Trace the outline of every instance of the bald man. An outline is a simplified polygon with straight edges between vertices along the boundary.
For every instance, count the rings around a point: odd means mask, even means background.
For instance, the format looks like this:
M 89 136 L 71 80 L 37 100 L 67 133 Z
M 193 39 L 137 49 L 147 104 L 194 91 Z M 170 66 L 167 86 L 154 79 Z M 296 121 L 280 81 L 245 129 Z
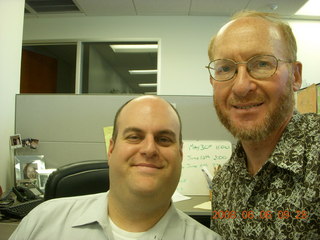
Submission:
M 108 151 L 110 186 L 109 192 L 105 193 L 76 197 L 55 199 L 46 202 L 37 207 L 26 216 L 11 237 L 10 240 L 37 239 L 91 239 L 98 240 L 102 239 L 121 240 L 137 239 L 142 240 L 170 240 L 174 239 L 197 240 L 221 239 L 220 236 L 175 208 L 172 203 L 171 198 L 177 186 L 180 177 L 182 158 L 182 144 L 181 121 L 177 111 L 167 101 L 155 96 L 142 96 L 125 103 L 117 112 L 114 122 L 114 130 Z

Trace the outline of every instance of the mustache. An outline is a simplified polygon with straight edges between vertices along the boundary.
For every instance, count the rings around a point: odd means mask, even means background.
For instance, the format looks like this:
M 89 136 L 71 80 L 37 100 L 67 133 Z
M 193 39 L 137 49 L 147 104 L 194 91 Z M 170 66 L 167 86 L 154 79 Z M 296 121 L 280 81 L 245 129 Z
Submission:
M 232 105 L 240 104 L 244 104 L 250 102 L 264 102 L 265 100 L 265 98 L 264 97 L 260 95 L 255 95 L 257 96 L 244 96 L 246 97 L 233 96 L 233 97 L 229 99 L 228 103 Z

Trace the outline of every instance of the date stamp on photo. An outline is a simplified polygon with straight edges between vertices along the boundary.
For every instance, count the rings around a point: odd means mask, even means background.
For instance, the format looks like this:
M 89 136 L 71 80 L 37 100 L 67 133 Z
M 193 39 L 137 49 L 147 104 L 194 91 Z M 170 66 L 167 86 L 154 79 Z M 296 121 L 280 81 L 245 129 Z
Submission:
M 237 211 L 233 211 L 225 210 L 227 211 L 217 210 L 219 211 L 214 210 L 213 212 L 212 210 L 212 219 L 233 219 L 237 218 L 248 219 L 287 219 L 291 218 L 300 219 L 307 219 L 308 217 L 308 212 L 304 210 L 291 211 L 287 210 L 281 211 L 252 211 L 250 210 L 238 212 Z

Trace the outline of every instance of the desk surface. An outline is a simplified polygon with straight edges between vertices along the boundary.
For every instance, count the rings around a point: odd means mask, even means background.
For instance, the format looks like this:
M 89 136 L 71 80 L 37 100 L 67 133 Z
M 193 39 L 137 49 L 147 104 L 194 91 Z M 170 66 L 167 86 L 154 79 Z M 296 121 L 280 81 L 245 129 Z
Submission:
M 211 216 L 211 210 L 202 209 L 193 207 L 197 205 L 208 201 L 209 201 L 209 196 L 207 195 L 190 195 L 191 199 L 178 202 L 174 203 L 174 204 L 176 207 L 177 208 L 189 215 L 204 215 Z
M 0 222 L 0 240 L 8 240 L 8 239 L 16 228 L 18 226 L 19 222 L 20 221 L 16 221 L 14 222 Z

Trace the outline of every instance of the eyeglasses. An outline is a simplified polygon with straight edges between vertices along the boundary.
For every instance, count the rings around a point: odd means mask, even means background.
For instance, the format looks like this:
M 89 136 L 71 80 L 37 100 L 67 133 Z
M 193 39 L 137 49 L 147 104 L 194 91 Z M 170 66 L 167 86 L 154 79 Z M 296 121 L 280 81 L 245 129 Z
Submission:
M 288 60 L 284 60 L 278 59 L 274 56 L 270 55 L 258 55 L 251 57 L 248 61 L 244 62 L 237 62 L 233 60 L 229 59 L 217 59 L 210 62 L 207 67 L 210 75 L 214 80 L 221 82 L 227 81 L 232 79 L 238 72 L 238 64 L 246 64 L 247 71 L 251 77 L 260 80 L 266 79 L 272 76 L 276 72 L 278 67 L 278 63 L 281 62 L 291 63 L 292 61 Z

